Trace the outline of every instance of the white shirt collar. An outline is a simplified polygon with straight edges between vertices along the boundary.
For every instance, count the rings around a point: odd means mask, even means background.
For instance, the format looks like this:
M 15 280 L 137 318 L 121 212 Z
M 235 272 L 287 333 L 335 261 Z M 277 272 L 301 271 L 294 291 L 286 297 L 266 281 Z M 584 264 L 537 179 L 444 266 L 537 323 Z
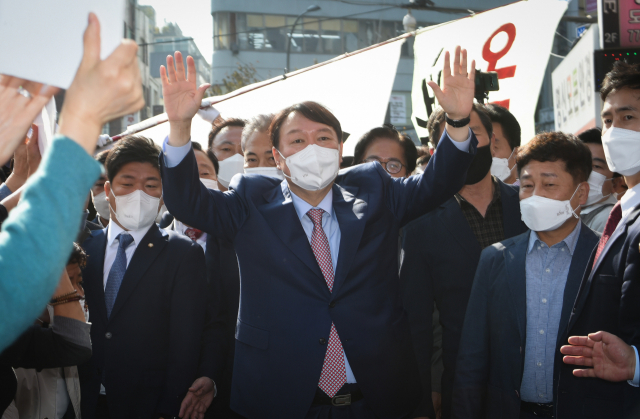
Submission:
M 315 207 L 312 206 L 294 193 L 289 189 L 288 184 L 285 179 L 282 183 L 283 194 L 288 189 L 295 209 L 299 218 L 302 219 L 303 216 L 306 215 L 309 210 L 313 208 L 318 208 L 324 210 L 329 216 L 333 216 L 333 196 L 332 189 L 329 190 L 321 202 Z
M 141 241 L 151 227 L 151 225 L 145 229 L 134 230 L 126 231 L 116 223 L 111 220 L 108 225 L 107 246 L 110 247 L 113 243 L 119 234 L 125 232 L 131 235 L 134 241 L 135 246 L 138 246 Z
M 640 204 L 640 183 L 632 188 L 628 189 L 622 197 L 620 201 L 621 202 L 622 216 L 625 219 L 633 209 Z

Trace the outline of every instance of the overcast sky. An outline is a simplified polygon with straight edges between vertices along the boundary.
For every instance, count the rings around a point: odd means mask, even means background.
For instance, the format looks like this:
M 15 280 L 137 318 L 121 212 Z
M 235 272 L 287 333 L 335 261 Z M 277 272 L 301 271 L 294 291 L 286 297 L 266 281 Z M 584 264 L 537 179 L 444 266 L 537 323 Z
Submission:
M 155 8 L 156 14 L 156 25 L 161 28 L 165 22 L 176 22 L 186 37 L 193 37 L 200 51 L 208 62 L 211 63 L 213 48 L 213 26 L 211 12 L 211 0 L 181 0 L 178 2 L 174 0 L 138 0 L 139 5 L 149 5 Z

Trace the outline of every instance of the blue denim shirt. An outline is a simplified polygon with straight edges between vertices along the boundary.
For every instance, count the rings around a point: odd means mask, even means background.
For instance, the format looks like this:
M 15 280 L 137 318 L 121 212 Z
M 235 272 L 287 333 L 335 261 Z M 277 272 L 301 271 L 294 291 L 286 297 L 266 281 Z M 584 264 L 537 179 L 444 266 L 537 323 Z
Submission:
M 553 399 L 553 380 L 554 364 L 558 332 L 563 303 L 564 291 L 572 258 L 578 239 L 582 223 L 578 222 L 573 231 L 562 241 L 550 247 L 540 240 L 535 232 L 531 230 L 526 259 L 526 295 L 527 313 L 526 340 L 524 369 L 521 387 L 521 397 L 523 401 L 539 403 L 551 403 Z

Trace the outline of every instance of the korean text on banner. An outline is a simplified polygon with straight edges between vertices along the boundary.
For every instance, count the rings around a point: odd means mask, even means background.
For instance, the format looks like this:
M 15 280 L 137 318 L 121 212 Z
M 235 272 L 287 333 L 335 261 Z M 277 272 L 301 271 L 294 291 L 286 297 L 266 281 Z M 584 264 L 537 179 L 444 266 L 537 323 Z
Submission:
M 555 118 L 555 130 L 569 133 L 578 134 L 587 129 L 601 125 L 599 116 L 600 104 L 599 94 L 595 92 L 594 79 L 594 70 L 593 55 L 599 44 L 598 26 L 593 24 L 569 53 L 552 73 L 553 98 Z
M 351 134 L 351 140 L 344 143 L 343 156 L 353 155 L 353 151 L 358 138 L 367 131 L 383 123 L 387 109 L 404 40 L 400 39 L 303 72 L 295 73 L 283 80 L 247 92 L 215 104 L 214 105 L 223 118 L 250 118 L 258 114 L 275 113 L 293 104 L 305 101 L 315 101 L 329 108 L 341 123 L 342 130 Z M 192 140 L 206 147 L 211 125 L 196 114 L 192 124 Z M 141 132 L 160 145 L 169 132 L 169 124 L 161 124 Z M 245 89 L 250 90 L 251 85 Z
M 427 137 L 426 122 L 437 104 L 434 94 L 428 86 L 423 89 L 424 80 L 440 81 L 445 51 L 453 52 L 457 44 L 468 50 L 468 61 L 476 59 L 476 68 L 485 71 L 497 71 L 501 90 L 489 94 L 489 102 L 501 105 L 509 109 L 520 123 L 522 130 L 522 143 L 529 141 L 535 134 L 534 113 L 557 26 L 567 7 L 567 2 L 559 0 L 530 0 L 515 3 L 461 19 L 417 31 L 414 47 L 415 62 L 412 95 L 413 112 L 412 119 L 419 137 Z
M 124 0 L 66 0 L 62 3 L 48 0 L 32 0 L 26 1 L 0 0 L 0 47 L 0 73 L 6 74 L 63 88 L 69 88 L 81 61 L 83 52 L 83 35 L 88 23 L 89 12 L 94 12 L 100 21 L 101 31 L 101 57 L 106 59 L 121 42 L 125 5 Z

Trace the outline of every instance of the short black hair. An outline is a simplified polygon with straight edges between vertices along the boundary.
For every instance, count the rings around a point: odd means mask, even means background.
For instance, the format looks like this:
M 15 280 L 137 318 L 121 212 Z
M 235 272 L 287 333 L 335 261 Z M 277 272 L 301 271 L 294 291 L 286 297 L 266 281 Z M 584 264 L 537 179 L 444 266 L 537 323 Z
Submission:
M 417 154 L 416 146 L 408 135 L 400 133 L 394 128 L 385 126 L 372 129 L 363 135 L 355 146 L 354 157 L 354 164 L 360 164 L 364 162 L 365 154 L 366 151 L 372 143 L 379 139 L 389 139 L 398 142 L 401 146 L 403 150 L 406 168 L 408 177 L 415 169 L 418 153 Z
M 131 135 L 118 140 L 114 146 L 109 152 L 105 163 L 108 179 L 111 183 L 115 177 L 124 165 L 133 162 L 149 163 L 160 172 L 159 157 L 161 150 L 151 139 L 141 136 Z
M 437 107 L 431 114 L 427 122 L 427 127 L 430 142 L 431 142 L 434 148 L 436 148 L 439 142 L 441 136 L 439 131 L 444 131 L 445 113 L 441 107 Z
M 292 113 L 297 112 L 309 120 L 326 125 L 332 128 L 336 134 L 338 141 L 342 142 L 343 134 L 340 122 L 330 110 L 324 106 L 316 102 L 310 101 L 300 102 L 284 109 L 277 113 L 273 119 L 269 128 L 270 136 L 274 147 L 279 150 L 279 140 L 280 130 L 287 117 Z
M 580 139 L 583 143 L 588 144 L 595 144 L 602 145 L 602 132 L 600 128 L 596 127 L 585 131 L 577 135 L 578 139 Z
M 200 151 L 206 154 L 207 156 L 211 161 L 214 167 L 216 174 L 219 172 L 219 163 L 218 159 L 210 148 L 204 151 L 200 143 L 192 142 L 192 146 L 194 150 Z
M 430 162 L 431 155 L 429 154 L 425 154 L 417 159 L 416 166 L 419 166 L 424 164 L 428 164 L 429 160 Z
M 574 135 L 561 132 L 546 132 L 538 134 L 526 144 L 519 149 L 516 159 L 518 174 L 520 176 L 522 168 L 533 160 L 541 162 L 545 162 L 549 161 L 554 162 L 560 160 L 565 163 L 565 170 L 572 175 L 575 183 L 578 183 L 587 181 L 592 170 L 592 156 L 588 147 Z
M 86 253 L 83 249 L 78 243 L 74 242 L 72 252 L 68 260 L 67 265 L 76 263 L 81 269 L 85 268 L 87 261 L 87 257 L 88 257 Z
M 215 138 L 221 130 L 227 127 L 237 127 L 244 128 L 246 121 L 242 119 L 238 118 L 229 118 L 227 119 L 219 118 L 214 121 L 212 125 L 212 129 L 208 136 L 208 148 L 211 149 L 213 142 Z
M 602 102 L 605 102 L 608 95 L 626 88 L 634 90 L 640 90 L 640 64 L 632 64 L 622 61 L 615 61 L 612 69 L 604 78 L 600 92 Z
M 484 106 L 493 124 L 494 123 L 498 123 L 502 126 L 502 131 L 511 149 L 511 150 L 521 145 L 521 127 L 514 115 L 507 109 L 499 105 L 490 103 Z
M 473 104 L 472 112 L 475 112 L 478 116 L 482 124 L 485 129 L 490 140 L 492 136 L 493 132 L 493 125 L 491 119 L 487 110 L 484 105 L 477 103 Z
M 106 160 L 110 150 L 105 150 L 100 152 L 94 156 L 95 160 L 102 164 L 103 165 L 105 165 Z

